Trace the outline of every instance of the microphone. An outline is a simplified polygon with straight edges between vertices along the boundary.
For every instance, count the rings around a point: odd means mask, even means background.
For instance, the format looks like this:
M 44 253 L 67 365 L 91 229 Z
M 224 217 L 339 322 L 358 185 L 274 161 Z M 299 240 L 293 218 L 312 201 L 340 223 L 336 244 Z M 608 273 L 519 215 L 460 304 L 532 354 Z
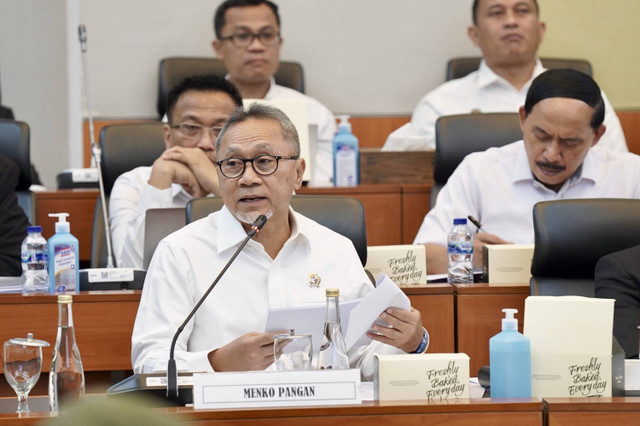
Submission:
M 253 236 L 262 229 L 267 220 L 266 215 L 260 215 L 253 223 L 246 237 L 232 256 L 189 314 L 177 330 L 174 336 L 171 344 L 167 372 L 167 398 L 173 399 L 177 399 L 178 395 L 177 374 L 177 369 L 174 354 L 176 344 L 179 336 L 184 329 L 186 325 L 195 314 L 199 308 L 236 258 L 240 253 L 244 247 Z
M 80 290 L 102 290 L 128 288 L 141 288 L 145 274 L 143 270 L 127 268 L 115 268 L 113 257 L 108 211 L 104 186 L 104 181 L 101 168 L 101 148 L 95 139 L 91 103 L 90 105 L 89 78 L 87 63 L 87 33 L 84 25 L 79 25 L 78 34 L 82 56 L 84 84 L 84 90 L 89 126 L 89 132 L 92 149 L 92 156 L 97 172 L 97 179 L 104 223 L 107 254 L 107 263 L 106 268 L 84 269 L 80 271 Z

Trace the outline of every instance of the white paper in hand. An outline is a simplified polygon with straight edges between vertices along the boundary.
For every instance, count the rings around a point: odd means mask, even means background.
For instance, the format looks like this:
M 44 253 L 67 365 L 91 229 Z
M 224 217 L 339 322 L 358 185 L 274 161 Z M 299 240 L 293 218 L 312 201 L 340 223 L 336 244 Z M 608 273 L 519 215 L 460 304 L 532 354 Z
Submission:
M 392 307 L 407 310 L 411 309 L 410 300 L 400 288 L 390 279 L 384 273 L 378 277 L 376 284 L 376 289 L 369 294 L 355 307 L 351 311 L 349 315 L 348 327 L 345 339 L 348 350 L 355 346 L 366 345 L 372 340 L 365 335 L 370 329 L 374 322 L 385 326 L 389 325 L 378 317 L 387 308 Z

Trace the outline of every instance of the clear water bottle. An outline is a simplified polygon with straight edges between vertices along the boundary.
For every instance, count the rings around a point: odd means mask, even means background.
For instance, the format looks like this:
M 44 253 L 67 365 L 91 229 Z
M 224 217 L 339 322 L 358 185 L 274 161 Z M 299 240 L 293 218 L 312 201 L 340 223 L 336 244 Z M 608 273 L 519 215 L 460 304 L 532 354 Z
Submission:
M 48 280 L 47 243 L 43 237 L 41 226 L 28 226 L 27 230 L 28 234 L 22 243 L 21 248 L 22 280 L 22 289 L 24 293 L 47 292 L 49 287 Z
M 49 377 L 49 403 L 51 411 L 56 412 L 69 403 L 82 400 L 85 392 L 85 381 L 82 363 L 74 332 L 72 310 L 72 295 L 58 295 L 58 326 L 56 342 L 54 347 Z
M 318 359 L 318 369 L 350 369 L 345 342 L 341 328 L 339 309 L 339 289 L 326 289 L 327 302 L 326 309 L 326 315 L 322 345 L 319 352 Z
M 473 283 L 473 268 L 472 264 L 473 250 L 473 237 L 471 233 L 467 228 L 467 218 L 456 218 L 453 222 L 453 228 L 448 235 L 448 283 Z

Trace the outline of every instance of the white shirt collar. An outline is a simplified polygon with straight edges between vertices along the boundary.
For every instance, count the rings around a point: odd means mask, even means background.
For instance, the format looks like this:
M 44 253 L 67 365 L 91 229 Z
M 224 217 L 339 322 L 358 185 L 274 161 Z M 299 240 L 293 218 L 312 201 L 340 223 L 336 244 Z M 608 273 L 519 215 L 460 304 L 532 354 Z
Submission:
M 273 76 L 270 76 L 269 81 L 270 79 L 270 85 L 268 90 L 264 97 L 264 99 L 272 99 L 277 97 L 276 92 L 276 84 L 275 80 Z
M 241 243 L 247 235 L 242 225 L 230 212 L 225 205 L 219 212 L 220 216 L 218 230 L 218 242 L 217 246 L 218 254 Z M 304 228 L 299 222 L 293 209 L 289 205 L 289 217 L 291 228 L 291 234 L 285 245 L 291 241 L 302 237 L 306 242 L 309 247 L 309 240 L 305 233 Z
M 494 84 L 500 83 L 513 89 L 513 86 L 506 80 L 498 75 L 487 65 L 485 60 L 482 58 L 478 71 L 478 76 L 477 81 L 479 87 L 485 87 Z M 546 70 L 543 67 L 539 58 L 536 58 L 536 63 L 531 77 L 521 90 L 527 91 L 533 79 Z
M 583 179 L 590 180 L 595 183 L 598 175 L 596 166 L 590 149 L 581 165 L 562 187 L 558 192 L 559 194 L 567 188 Z M 512 182 L 524 181 L 537 182 L 533 173 L 531 170 L 526 152 L 524 148 L 524 141 L 520 141 L 521 148 L 518 152 L 515 160 L 513 164 L 512 175 Z

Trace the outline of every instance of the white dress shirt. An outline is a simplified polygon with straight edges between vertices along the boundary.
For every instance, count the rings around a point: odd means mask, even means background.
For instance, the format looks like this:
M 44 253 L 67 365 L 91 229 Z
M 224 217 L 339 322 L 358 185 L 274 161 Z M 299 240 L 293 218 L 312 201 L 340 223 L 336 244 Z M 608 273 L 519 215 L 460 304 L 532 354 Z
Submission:
M 534 243 L 533 220 L 532 213 L 534 204 L 541 201 L 584 198 L 640 198 L 640 155 L 616 152 L 596 146 L 590 149 L 581 167 L 562 187 L 557 193 L 535 180 L 528 163 L 523 140 L 508 145 L 468 155 L 454 172 L 438 195 L 435 206 L 427 213 L 413 244 L 431 243 L 445 246 L 448 232 L 452 229 L 454 218 L 465 218 L 471 214 L 481 222 L 485 231 L 517 244 Z
M 116 179 L 110 196 L 109 205 L 110 224 L 112 245 L 116 266 L 143 269 L 143 258 L 146 210 L 153 208 L 185 207 L 192 196 L 177 184 L 172 184 L 170 188 L 162 190 L 155 188 L 148 183 L 151 173 L 151 167 L 139 167 L 121 175 Z
M 538 59 L 531 78 L 519 91 L 515 89 L 508 81 L 499 76 L 482 60 L 479 69 L 464 77 L 446 82 L 424 96 L 419 102 L 413 112 L 411 121 L 393 132 L 388 137 L 382 149 L 388 151 L 423 150 L 435 150 L 435 124 L 438 117 L 476 112 L 518 112 L 520 106 L 524 105 L 527 93 L 533 79 L 546 70 Z M 628 152 L 625 138 L 618 118 L 603 90 L 602 94 L 605 104 L 605 120 L 606 132 L 597 144 L 615 151 Z
M 207 357 L 210 352 L 247 333 L 264 331 L 269 309 L 326 303 L 326 288 L 340 288 L 340 300 L 350 300 L 364 296 L 374 289 L 364 271 L 351 241 L 305 217 L 290 210 L 292 228 L 290 236 L 274 260 L 268 255 L 261 244 L 251 239 L 186 327 L 177 342 L 175 357 L 179 370 L 213 372 Z M 189 225 L 163 239 L 156 250 L 148 270 L 132 337 L 132 365 L 136 374 L 166 370 L 170 345 L 175 332 L 245 237 L 246 233 L 239 222 L 225 208 Z M 361 368 L 363 377 L 371 378 L 373 374 L 373 353 L 403 353 L 398 349 L 376 342 L 367 346 L 354 349 L 348 354 L 353 368 Z M 318 274 L 321 280 L 319 288 L 310 286 L 310 274 Z
M 270 87 L 264 99 L 304 99 L 307 106 L 307 112 L 308 124 L 317 126 L 318 131 L 314 173 L 313 171 L 312 182 L 320 184 L 328 184 L 331 180 L 333 174 L 332 143 L 334 137 L 337 130 L 336 120 L 332 112 L 325 106 L 315 99 L 293 89 L 282 86 L 276 84 L 272 76 Z

